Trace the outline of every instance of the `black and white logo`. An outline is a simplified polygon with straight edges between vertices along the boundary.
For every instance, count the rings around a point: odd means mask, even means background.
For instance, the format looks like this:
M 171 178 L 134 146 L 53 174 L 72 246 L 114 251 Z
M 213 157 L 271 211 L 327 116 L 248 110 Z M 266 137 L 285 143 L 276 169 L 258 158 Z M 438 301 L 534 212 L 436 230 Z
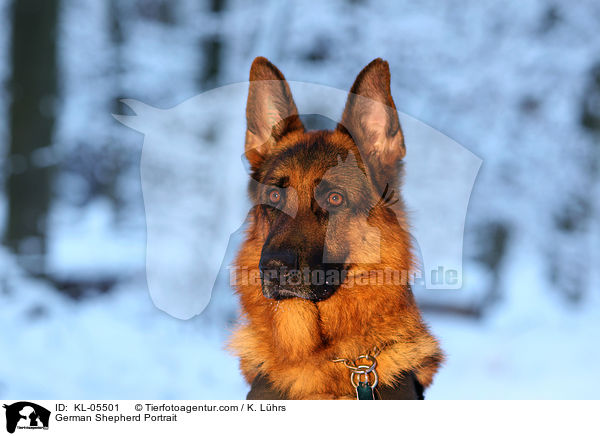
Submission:
M 48 429 L 49 421 L 51 413 L 48 409 L 31 402 L 22 401 L 7 405 L 2 405 L 6 410 L 6 430 L 10 433 L 14 433 L 16 429 Z

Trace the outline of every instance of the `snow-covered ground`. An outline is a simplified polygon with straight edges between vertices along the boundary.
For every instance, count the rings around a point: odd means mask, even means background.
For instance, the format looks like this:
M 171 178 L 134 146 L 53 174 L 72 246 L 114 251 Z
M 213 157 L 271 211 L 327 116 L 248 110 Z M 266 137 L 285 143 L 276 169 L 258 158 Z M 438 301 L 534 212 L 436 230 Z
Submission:
M 90 297 L 82 302 L 76 302 L 59 294 L 51 286 L 25 277 L 2 250 L 0 257 L 3 267 L 3 291 L 0 295 L 2 314 L 0 318 L 0 351 L 0 398 L 123 398 L 172 398 L 234 399 L 242 397 L 245 387 L 237 368 L 237 363 L 222 347 L 227 333 L 221 322 L 213 324 L 200 320 L 182 321 L 171 317 L 158 310 L 152 303 L 147 290 L 138 282 L 133 286 L 125 284 L 110 294 Z
M 596 292 L 580 309 L 562 304 L 559 296 L 548 293 L 549 285 L 539 278 L 543 277 L 542 265 L 532 260 L 531 247 L 517 245 L 511 255 L 515 257 L 507 273 L 511 278 L 504 289 L 506 297 L 485 318 L 479 321 L 440 316 L 427 317 L 433 332 L 438 336 L 447 355 L 447 362 L 441 370 L 427 395 L 428 399 L 599 399 L 600 375 L 598 367 L 600 352 L 595 345 L 600 337 L 600 299 Z

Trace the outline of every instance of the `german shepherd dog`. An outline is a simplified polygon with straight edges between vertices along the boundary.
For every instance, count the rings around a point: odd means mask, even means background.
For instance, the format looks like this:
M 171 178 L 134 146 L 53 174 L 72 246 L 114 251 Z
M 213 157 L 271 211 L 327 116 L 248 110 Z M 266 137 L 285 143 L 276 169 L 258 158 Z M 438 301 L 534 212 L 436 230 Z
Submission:
M 389 63 L 380 59 L 374 60 L 361 71 L 351 88 L 340 122 L 334 130 L 306 131 L 300 118 L 288 84 L 281 72 L 265 58 L 257 57 L 251 66 L 246 115 L 247 121 L 245 152 L 251 171 L 249 193 L 253 206 L 248 216 L 247 234 L 235 261 L 236 271 L 256 272 L 256 281 L 237 273 L 233 285 L 241 301 L 242 315 L 230 342 L 230 347 L 239 358 L 242 373 L 252 387 L 248 399 L 357 399 L 382 399 L 421 399 L 443 360 L 443 353 L 424 323 L 407 280 L 380 280 L 384 271 L 403 272 L 402 277 L 408 277 L 416 269 L 404 207 L 399 192 L 405 148 L 403 135 L 390 89 Z

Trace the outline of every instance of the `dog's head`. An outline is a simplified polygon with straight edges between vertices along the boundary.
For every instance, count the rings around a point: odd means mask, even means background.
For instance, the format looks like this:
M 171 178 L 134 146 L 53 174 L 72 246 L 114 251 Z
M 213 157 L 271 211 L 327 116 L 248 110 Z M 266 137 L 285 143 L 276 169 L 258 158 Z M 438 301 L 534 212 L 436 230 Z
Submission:
M 405 154 L 404 140 L 390 90 L 390 74 L 387 62 L 377 58 L 361 71 L 350 91 L 341 121 L 335 130 L 305 131 L 288 85 L 282 73 L 265 58 L 258 58 L 252 63 L 247 108 L 247 125 L 245 153 L 253 174 L 249 190 L 254 206 L 252 215 L 253 234 L 262 244 L 259 263 L 263 294 L 268 298 L 279 299 L 296 297 L 316 301 L 324 300 L 332 295 L 349 274 L 355 274 L 367 265 L 382 264 L 383 241 L 404 231 L 394 210 L 400 204 L 398 190 L 401 162 Z

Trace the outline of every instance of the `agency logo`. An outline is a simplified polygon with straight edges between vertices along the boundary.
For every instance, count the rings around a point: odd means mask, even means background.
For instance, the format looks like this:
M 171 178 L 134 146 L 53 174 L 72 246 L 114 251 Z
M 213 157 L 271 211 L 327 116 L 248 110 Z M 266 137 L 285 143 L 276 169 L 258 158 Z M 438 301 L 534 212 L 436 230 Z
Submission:
M 16 429 L 25 429 L 29 430 L 36 429 L 48 429 L 51 412 L 43 407 L 31 402 L 22 401 L 7 405 L 2 405 L 6 410 L 6 429 L 10 434 L 14 433 Z
M 121 100 L 134 114 L 113 116 L 121 123 L 144 134 L 140 168 L 147 228 L 146 270 L 148 287 L 153 302 L 160 309 L 177 318 L 188 319 L 202 312 L 209 303 L 213 289 L 219 279 L 227 280 L 227 265 L 232 265 L 237 249 L 242 242 L 252 204 L 247 201 L 248 182 L 251 165 L 244 150 L 247 130 L 246 111 L 250 82 L 241 82 L 206 91 L 169 109 L 159 109 L 131 99 Z M 402 282 L 421 284 L 427 289 L 461 289 L 462 283 L 464 226 L 470 197 L 482 160 L 446 135 L 410 116 L 396 111 L 407 146 L 403 165 L 404 181 L 401 187 L 380 179 L 376 194 L 387 207 L 401 200 L 405 208 L 388 208 L 388 213 L 404 210 L 408 211 L 413 246 L 421 261 L 415 277 L 411 271 L 393 270 Z M 300 110 L 297 115 L 315 118 L 329 123 L 317 128 L 335 128 L 348 98 L 348 91 L 315 84 L 287 81 Z M 366 219 L 357 221 L 356 233 L 364 236 L 363 240 L 345 238 L 340 226 L 334 226 L 328 221 L 323 247 L 340 246 L 344 240 L 346 250 L 355 254 L 342 262 L 347 264 L 378 265 L 382 251 L 379 230 Z M 346 156 L 328 170 L 328 176 L 342 180 L 343 187 L 356 193 L 362 185 L 360 171 L 353 171 L 369 157 L 365 153 Z M 384 114 L 396 110 L 362 96 L 355 103 L 365 106 L 357 112 Z M 289 201 L 281 203 L 282 212 L 294 220 L 297 191 L 290 187 L 285 187 Z M 267 109 L 269 127 L 263 131 L 273 132 L 288 113 Z M 247 273 L 253 276 L 255 272 L 232 269 L 229 285 Z M 340 260 L 324 248 L 322 262 L 325 266 Z M 272 87 L 275 95 L 281 86 L 280 81 L 264 83 L 264 87 Z M 256 192 L 270 187 L 250 178 Z M 405 215 L 398 213 L 397 220 L 406 220 Z M 370 269 L 378 276 L 387 272 Z M 364 209 L 370 210 L 377 204 L 367 204 Z M 265 199 L 261 196 L 255 200 L 257 204 Z

